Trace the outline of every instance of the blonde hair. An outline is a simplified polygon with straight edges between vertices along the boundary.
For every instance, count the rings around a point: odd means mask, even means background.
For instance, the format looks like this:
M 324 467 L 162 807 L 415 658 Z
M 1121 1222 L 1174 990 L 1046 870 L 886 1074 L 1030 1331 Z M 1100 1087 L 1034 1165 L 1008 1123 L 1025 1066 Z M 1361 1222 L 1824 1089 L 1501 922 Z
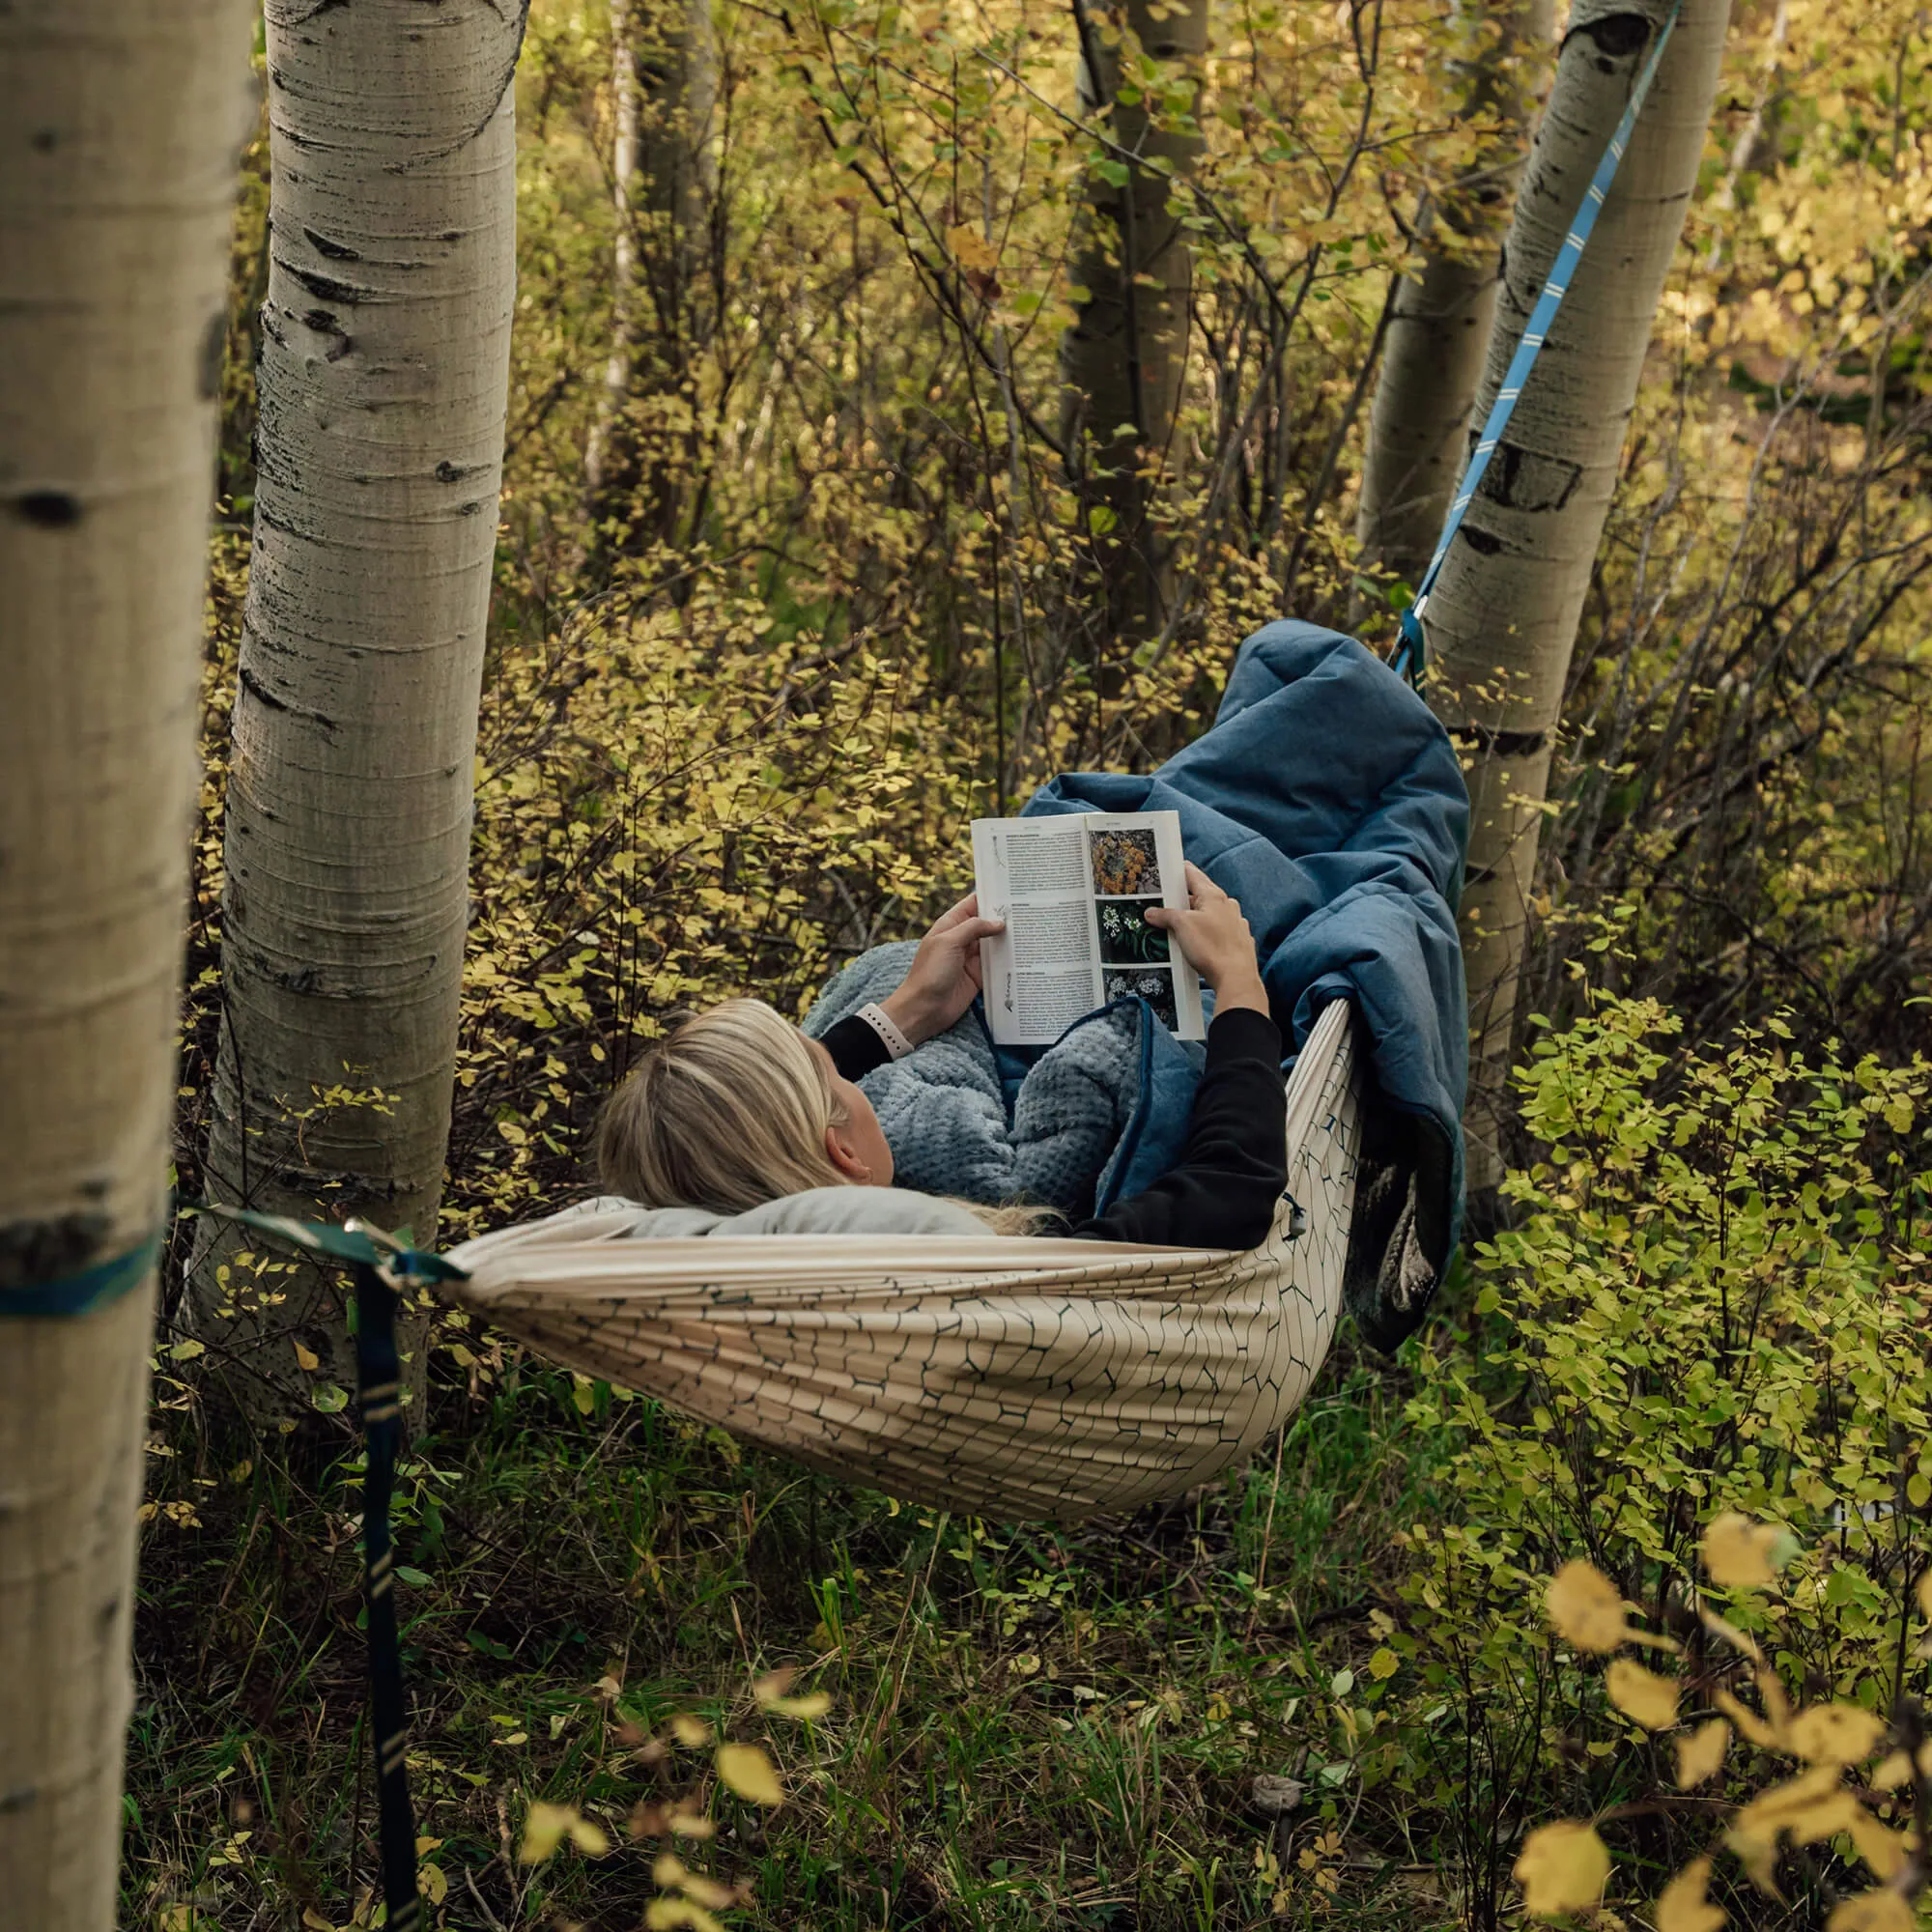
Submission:
M 652 1050 L 605 1104 L 597 1131 L 596 1160 L 605 1189 L 651 1208 L 687 1207 L 733 1215 L 788 1195 L 849 1182 L 826 1151 L 826 1132 L 850 1119 L 834 1093 L 824 1063 L 796 1029 L 763 1001 L 735 997 L 692 1017 Z M 958 1201 L 997 1235 L 1032 1235 L 1059 1218 L 1050 1210 L 1020 1205 L 989 1207 Z
M 735 997 L 694 1016 L 654 1048 L 605 1105 L 597 1133 L 597 1162 L 605 1188 L 649 1207 L 693 1207 L 723 1214 L 738 1213 L 790 1194 L 845 1181 L 824 1148 L 827 1129 L 846 1122 L 822 1065 L 797 1029 L 762 1001 Z

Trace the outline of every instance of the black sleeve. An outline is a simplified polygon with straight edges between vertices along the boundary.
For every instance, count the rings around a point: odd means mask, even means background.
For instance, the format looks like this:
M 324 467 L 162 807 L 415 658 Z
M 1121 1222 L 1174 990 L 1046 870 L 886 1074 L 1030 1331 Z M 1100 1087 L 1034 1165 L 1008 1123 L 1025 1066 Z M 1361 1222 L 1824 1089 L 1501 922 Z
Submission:
M 856 1082 L 890 1059 L 890 1053 L 880 1034 L 867 1022 L 854 1014 L 836 1023 L 821 1038 L 839 1075 L 845 1079 Z
M 1181 1246 L 1242 1249 L 1256 1246 L 1266 1236 L 1286 1182 L 1285 1100 L 1280 1034 L 1271 1018 L 1246 1008 L 1216 1014 L 1208 1031 L 1206 1069 L 1194 1099 L 1185 1145 L 1178 1164 L 1143 1193 L 1120 1203 L 1071 1230 L 1078 1238 Z

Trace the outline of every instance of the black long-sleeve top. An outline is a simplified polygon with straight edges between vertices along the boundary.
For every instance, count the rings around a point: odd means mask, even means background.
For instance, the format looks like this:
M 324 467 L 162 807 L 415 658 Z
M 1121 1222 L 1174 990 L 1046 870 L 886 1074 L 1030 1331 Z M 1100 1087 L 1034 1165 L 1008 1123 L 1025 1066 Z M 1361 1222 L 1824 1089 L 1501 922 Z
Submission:
M 1241 1249 L 1256 1246 L 1266 1236 L 1286 1182 L 1285 1103 L 1279 1031 L 1270 1017 L 1246 1008 L 1218 1012 L 1208 1031 L 1206 1068 L 1194 1099 L 1186 1141 L 1178 1163 L 1146 1190 L 1071 1228 L 1074 1237 L 1148 1244 Z M 890 1058 L 878 1032 L 855 1014 L 830 1028 L 822 1040 L 842 1077 L 856 1082 Z

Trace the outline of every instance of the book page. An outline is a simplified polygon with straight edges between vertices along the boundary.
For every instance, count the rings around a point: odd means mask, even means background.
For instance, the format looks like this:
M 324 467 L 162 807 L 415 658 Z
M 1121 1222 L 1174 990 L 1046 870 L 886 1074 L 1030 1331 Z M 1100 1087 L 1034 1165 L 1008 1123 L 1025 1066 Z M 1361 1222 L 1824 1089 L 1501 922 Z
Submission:
M 1201 1039 L 1205 1033 L 1198 979 L 1162 929 L 1148 923 L 1144 915 L 1153 904 L 1184 908 L 1187 902 L 1178 812 L 1077 815 L 975 821 L 972 827 L 978 893 L 982 912 L 1007 921 L 1007 933 L 982 943 L 982 974 L 989 1029 L 1000 1044 L 1050 1044 L 1076 1020 L 1122 998 L 1140 997 L 1179 1038 Z
M 985 1009 L 992 1037 L 1000 1044 L 1050 1044 L 1070 1025 L 1100 1004 L 1096 938 L 1087 870 L 1086 841 L 1077 817 L 974 821 L 972 828 L 977 891 L 982 914 L 1006 921 L 1006 933 L 980 943 Z

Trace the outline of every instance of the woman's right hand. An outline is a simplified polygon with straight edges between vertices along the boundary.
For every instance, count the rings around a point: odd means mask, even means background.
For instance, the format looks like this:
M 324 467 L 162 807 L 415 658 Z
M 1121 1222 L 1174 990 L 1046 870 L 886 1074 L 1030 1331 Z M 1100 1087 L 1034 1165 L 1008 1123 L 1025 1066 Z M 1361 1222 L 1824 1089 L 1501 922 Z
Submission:
M 1254 940 L 1238 902 L 1213 883 L 1196 865 L 1184 866 L 1189 894 L 1189 909 L 1149 908 L 1146 921 L 1167 931 L 1204 981 L 1214 990 L 1216 1012 L 1246 1007 L 1264 1013 L 1270 1010 L 1259 969 Z

